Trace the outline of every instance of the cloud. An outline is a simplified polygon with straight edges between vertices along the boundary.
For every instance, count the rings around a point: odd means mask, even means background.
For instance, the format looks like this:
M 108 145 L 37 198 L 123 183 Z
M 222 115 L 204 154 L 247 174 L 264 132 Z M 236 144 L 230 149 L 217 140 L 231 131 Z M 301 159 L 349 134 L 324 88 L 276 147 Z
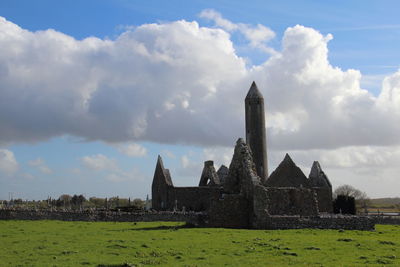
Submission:
M 136 169 L 130 170 L 132 171 L 127 172 L 120 170 L 118 172 L 110 173 L 105 176 L 105 179 L 112 182 L 118 182 L 135 181 L 144 180 L 144 177 L 142 173 Z
M 164 156 L 171 159 L 175 159 L 176 157 L 176 156 L 173 152 L 166 149 L 165 149 L 161 151 L 161 154 L 164 158 Z
M 96 154 L 98 155 L 86 156 L 81 158 L 81 161 L 85 167 L 89 168 L 89 169 L 101 171 L 102 170 L 109 170 L 113 171 L 114 170 L 118 170 L 117 162 L 113 159 L 111 159 L 106 156 L 102 154 Z
M 274 36 L 262 25 L 252 26 L 231 22 L 214 12 L 208 11 L 201 16 L 215 20 L 215 28 L 201 27 L 197 22 L 177 21 L 166 23 L 140 25 L 124 32 L 114 40 L 91 37 L 79 40 L 54 30 L 30 32 L 3 18 L 0 19 L 0 80 L 0 142 L 35 142 L 63 135 L 77 136 L 85 140 L 101 140 L 110 143 L 149 141 L 160 143 L 232 147 L 237 138 L 244 135 L 243 100 L 252 80 L 256 81 L 265 98 L 266 105 L 269 149 L 281 150 L 334 149 L 350 146 L 391 146 L 400 144 L 400 124 L 399 81 L 400 71 L 384 78 L 382 89 L 376 96 L 361 88 L 360 83 L 362 75 L 358 70 L 343 70 L 329 64 L 327 43 L 334 38 L 329 34 L 325 36 L 313 29 L 298 25 L 287 29 L 283 35 L 282 48 L 262 64 L 254 66 L 246 66 L 246 60 L 236 54 L 229 31 L 241 31 L 250 41 L 250 46 L 260 43 L 264 44 Z
M 135 143 L 127 143 L 129 144 L 119 145 L 116 146 L 118 150 L 119 151 L 124 154 L 131 157 L 142 157 L 147 155 L 147 149 L 139 144 Z
M 33 167 L 34 167 L 41 172 L 45 174 L 49 174 L 53 172 L 52 171 L 46 164 L 43 159 L 39 158 L 37 158 L 37 159 L 29 161 L 28 164 Z
M 218 12 L 212 9 L 204 9 L 199 15 L 199 17 L 214 21 L 215 25 L 225 30 L 230 31 L 234 31 L 239 29 L 239 26 L 236 24 L 222 17 L 222 15 Z
M 187 155 L 183 155 L 181 158 L 181 164 L 183 168 L 187 168 L 191 166 L 191 161 L 190 161 L 188 156 Z
M 250 43 L 251 47 L 260 49 L 265 52 L 271 54 L 275 54 L 276 52 L 274 49 L 266 45 L 266 43 L 275 37 L 275 33 L 269 28 L 263 25 L 259 24 L 255 27 L 247 24 L 239 23 L 234 23 L 222 17 L 222 15 L 216 11 L 212 9 L 204 9 L 199 15 L 200 18 L 204 18 L 213 21 L 217 27 L 219 27 L 229 32 L 238 32 L 242 34 Z
M 211 147 L 203 149 L 202 154 L 203 152 L 203 161 L 209 160 L 213 160 L 215 169 L 218 170 L 221 165 L 229 166 L 231 162 L 234 150 L 233 146 L 228 148 L 226 147 Z
M 99 172 L 97 175 L 103 179 L 113 182 L 139 181 L 143 181 L 145 176 L 136 168 L 134 168 L 128 171 L 124 170 L 118 166 L 117 161 L 106 156 L 102 154 L 97 154 L 95 155 L 82 157 L 81 161 L 85 167 L 91 170 L 94 170 Z M 73 172 L 80 175 L 82 170 L 76 168 Z
M 19 167 L 19 165 L 15 157 L 13 152 L 9 150 L 5 149 L 0 149 L 0 173 L 1 173 L 7 176 L 11 176 L 16 173 Z

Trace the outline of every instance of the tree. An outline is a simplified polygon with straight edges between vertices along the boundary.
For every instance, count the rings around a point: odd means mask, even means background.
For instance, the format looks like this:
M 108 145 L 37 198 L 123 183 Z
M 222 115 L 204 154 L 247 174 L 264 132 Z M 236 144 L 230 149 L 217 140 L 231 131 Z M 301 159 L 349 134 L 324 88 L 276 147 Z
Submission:
M 82 194 L 78 196 L 78 195 L 75 194 L 71 199 L 71 202 L 74 207 L 75 208 L 82 207 L 82 205 L 86 200 L 84 196 Z
M 145 201 L 142 200 L 138 198 L 134 199 L 132 202 L 132 206 L 137 209 L 144 209 L 145 205 Z
M 339 214 L 337 213 L 346 214 L 352 214 L 352 215 L 356 214 L 355 198 L 351 196 L 339 195 L 338 195 L 334 201 L 333 204 L 334 213 Z
M 338 196 L 339 195 L 350 196 L 355 198 L 356 200 L 361 198 L 363 195 L 363 194 L 367 195 L 366 194 L 350 185 L 344 184 L 346 185 L 342 185 L 336 188 L 334 192 L 334 195 Z
M 57 206 L 61 207 L 61 206 L 65 207 L 70 206 L 72 197 L 71 196 L 67 194 L 64 194 L 60 196 L 57 201 Z
M 362 190 L 357 189 L 350 185 L 345 184 L 340 186 L 335 189 L 334 194 L 333 192 L 335 199 L 339 196 L 351 197 L 354 198 L 356 203 L 358 207 L 364 209 L 366 212 L 368 206 L 370 202 L 370 200 L 366 193 L 361 191 Z

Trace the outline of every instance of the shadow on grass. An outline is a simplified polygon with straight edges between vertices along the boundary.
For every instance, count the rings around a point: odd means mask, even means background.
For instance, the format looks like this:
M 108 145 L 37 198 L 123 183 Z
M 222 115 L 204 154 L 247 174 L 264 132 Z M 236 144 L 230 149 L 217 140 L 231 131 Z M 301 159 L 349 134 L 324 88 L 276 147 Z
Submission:
M 96 266 L 98 267 L 136 267 L 137 265 L 132 264 L 128 263 L 125 263 L 121 264 L 100 264 Z
M 195 228 L 195 225 L 187 223 L 186 224 L 175 226 L 163 226 L 147 227 L 133 228 L 130 230 L 139 231 L 144 231 L 161 230 L 171 230 L 173 231 L 181 229 L 190 228 Z
M 162 230 L 168 230 L 175 231 L 180 229 L 189 228 L 195 228 L 196 226 L 192 224 L 188 223 L 182 225 L 168 226 L 162 225 L 164 226 L 146 227 L 142 227 L 123 229 L 117 229 L 107 230 L 109 231 L 116 232 L 135 231 L 143 231 Z

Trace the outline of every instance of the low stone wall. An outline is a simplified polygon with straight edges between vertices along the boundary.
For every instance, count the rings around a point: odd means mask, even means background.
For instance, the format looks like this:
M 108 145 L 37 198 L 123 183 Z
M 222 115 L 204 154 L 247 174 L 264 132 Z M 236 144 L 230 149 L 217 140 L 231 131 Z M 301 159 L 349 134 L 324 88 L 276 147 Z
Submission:
M 140 222 L 165 221 L 186 222 L 198 226 L 203 225 L 203 213 L 187 212 L 142 212 L 138 213 L 103 211 L 85 212 L 69 211 L 44 211 L 12 210 L 0 210 L 0 220 L 51 220 L 74 221 L 99 221 L 122 222 Z
M 369 217 L 355 216 L 338 216 L 316 217 L 285 216 L 271 216 L 266 218 L 262 229 L 300 229 L 304 228 L 323 229 L 334 229 L 357 230 L 375 230 L 375 221 Z
M 368 216 L 377 224 L 395 225 L 400 225 L 400 216 Z
M 235 216 L 244 214 L 239 214 L 245 204 L 242 199 L 229 198 L 225 201 L 235 202 L 239 209 L 235 212 L 232 212 L 232 217 L 227 221 L 223 221 L 223 218 L 210 218 L 206 213 L 184 212 L 143 212 L 139 213 L 117 212 L 105 211 L 85 212 L 46 211 L 8 210 L 0 210 L 0 220 L 51 220 L 74 221 L 98 221 L 121 222 L 142 222 L 163 221 L 186 222 L 196 226 L 205 227 L 247 228 L 241 226 L 246 224 L 246 221 L 235 220 Z M 374 230 L 376 224 L 395 224 L 400 225 L 400 217 L 372 216 L 350 216 L 336 215 L 338 216 L 312 217 L 288 216 L 267 216 L 263 218 L 263 222 L 254 227 L 261 229 L 300 229 L 304 228 L 325 229 L 365 230 Z M 223 203 L 220 203 L 223 209 Z

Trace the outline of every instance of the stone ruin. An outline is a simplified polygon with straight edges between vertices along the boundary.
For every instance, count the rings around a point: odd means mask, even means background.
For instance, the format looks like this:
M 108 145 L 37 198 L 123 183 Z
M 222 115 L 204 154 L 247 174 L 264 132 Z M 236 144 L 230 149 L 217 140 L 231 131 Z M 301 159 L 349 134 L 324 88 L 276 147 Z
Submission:
M 164 168 L 162 160 L 159 155 L 152 184 L 152 209 L 159 211 L 184 211 L 203 212 L 207 218 L 205 222 L 207 226 L 220 227 L 266 229 L 272 229 L 277 221 L 282 225 L 281 220 L 296 222 L 288 225 L 284 224 L 283 228 L 297 228 L 295 224 L 300 224 L 299 218 L 320 218 L 332 213 L 332 187 L 328 178 L 317 161 L 313 163 L 310 174 L 307 178 L 302 171 L 287 154 L 277 168 L 268 176 L 264 110 L 264 100 L 254 81 L 245 99 L 246 117 L 246 141 L 240 138 L 237 141 L 229 168 L 223 165 L 216 171 L 212 161 L 205 161 L 198 187 L 174 187 L 169 170 Z M 322 224 L 313 220 L 312 225 L 317 228 L 335 228 L 330 221 Z M 310 225 L 310 221 L 302 219 L 301 224 Z

